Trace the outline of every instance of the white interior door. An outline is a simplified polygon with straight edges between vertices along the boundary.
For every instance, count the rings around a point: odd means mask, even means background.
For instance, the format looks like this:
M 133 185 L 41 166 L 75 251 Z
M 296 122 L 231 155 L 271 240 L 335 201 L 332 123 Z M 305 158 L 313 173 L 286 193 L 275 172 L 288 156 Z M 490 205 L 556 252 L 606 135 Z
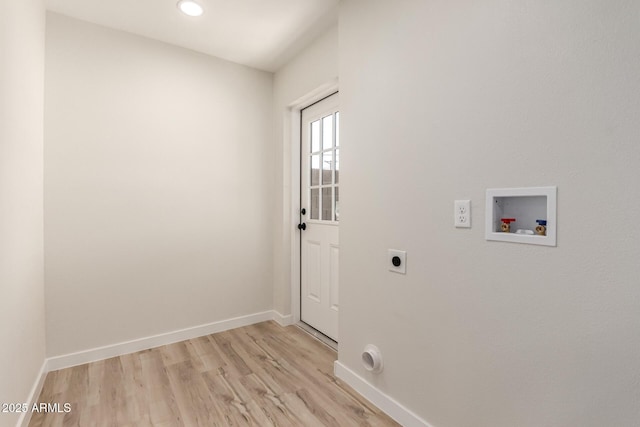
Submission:
M 340 181 L 339 154 L 339 98 L 337 93 L 302 110 L 301 131 L 301 212 L 300 218 L 301 248 L 301 320 L 334 340 L 338 342 L 338 323 L 339 303 L 338 299 L 339 239 L 339 185 Z

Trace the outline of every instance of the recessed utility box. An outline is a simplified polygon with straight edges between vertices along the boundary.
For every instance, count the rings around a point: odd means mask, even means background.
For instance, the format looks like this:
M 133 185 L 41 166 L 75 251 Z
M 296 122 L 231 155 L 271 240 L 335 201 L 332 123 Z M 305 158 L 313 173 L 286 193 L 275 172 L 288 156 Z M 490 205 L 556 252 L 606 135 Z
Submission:
M 486 213 L 485 236 L 486 240 L 502 241 L 550 246 L 556 246 L 556 229 L 557 187 L 539 187 L 517 188 L 487 189 L 486 194 Z

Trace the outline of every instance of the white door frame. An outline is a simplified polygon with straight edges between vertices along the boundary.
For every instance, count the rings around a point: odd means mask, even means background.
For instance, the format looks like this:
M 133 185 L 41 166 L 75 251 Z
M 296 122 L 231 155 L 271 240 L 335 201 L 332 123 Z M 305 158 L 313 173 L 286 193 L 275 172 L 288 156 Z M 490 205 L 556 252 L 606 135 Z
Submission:
M 300 239 L 301 233 L 296 229 L 300 216 L 300 193 L 301 189 L 300 182 L 301 131 L 301 111 L 310 105 L 338 91 L 338 79 L 335 78 L 288 105 L 288 124 L 284 123 L 285 139 L 291 141 L 290 147 L 291 151 L 291 162 L 290 166 L 291 174 L 289 178 L 291 191 L 289 196 L 291 209 L 290 213 L 291 223 L 289 227 L 291 234 L 290 244 L 291 262 L 290 276 L 291 290 L 291 312 L 293 325 L 300 322 L 300 289 L 301 285 L 300 256 Z

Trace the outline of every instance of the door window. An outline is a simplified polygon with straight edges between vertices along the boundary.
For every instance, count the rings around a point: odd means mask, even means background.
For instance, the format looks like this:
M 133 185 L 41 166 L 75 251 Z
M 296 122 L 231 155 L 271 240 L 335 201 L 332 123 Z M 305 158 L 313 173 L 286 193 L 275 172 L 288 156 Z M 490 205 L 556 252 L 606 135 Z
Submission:
M 318 119 L 310 123 L 310 138 L 309 149 L 307 153 L 309 157 L 310 171 L 309 181 L 310 219 L 325 222 L 339 222 L 339 111 Z

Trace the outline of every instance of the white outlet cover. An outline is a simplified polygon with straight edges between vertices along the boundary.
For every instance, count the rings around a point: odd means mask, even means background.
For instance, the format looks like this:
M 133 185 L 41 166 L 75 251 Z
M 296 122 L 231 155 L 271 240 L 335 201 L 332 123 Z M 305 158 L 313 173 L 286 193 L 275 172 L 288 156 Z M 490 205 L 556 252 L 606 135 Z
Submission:
M 470 200 L 454 200 L 454 226 L 457 228 L 471 228 L 471 211 Z
M 388 261 L 389 271 L 402 274 L 406 274 L 406 251 L 397 250 L 393 249 L 388 249 Z M 392 261 L 395 256 L 399 257 L 401 262 L 399 266 L 395 266 Z

